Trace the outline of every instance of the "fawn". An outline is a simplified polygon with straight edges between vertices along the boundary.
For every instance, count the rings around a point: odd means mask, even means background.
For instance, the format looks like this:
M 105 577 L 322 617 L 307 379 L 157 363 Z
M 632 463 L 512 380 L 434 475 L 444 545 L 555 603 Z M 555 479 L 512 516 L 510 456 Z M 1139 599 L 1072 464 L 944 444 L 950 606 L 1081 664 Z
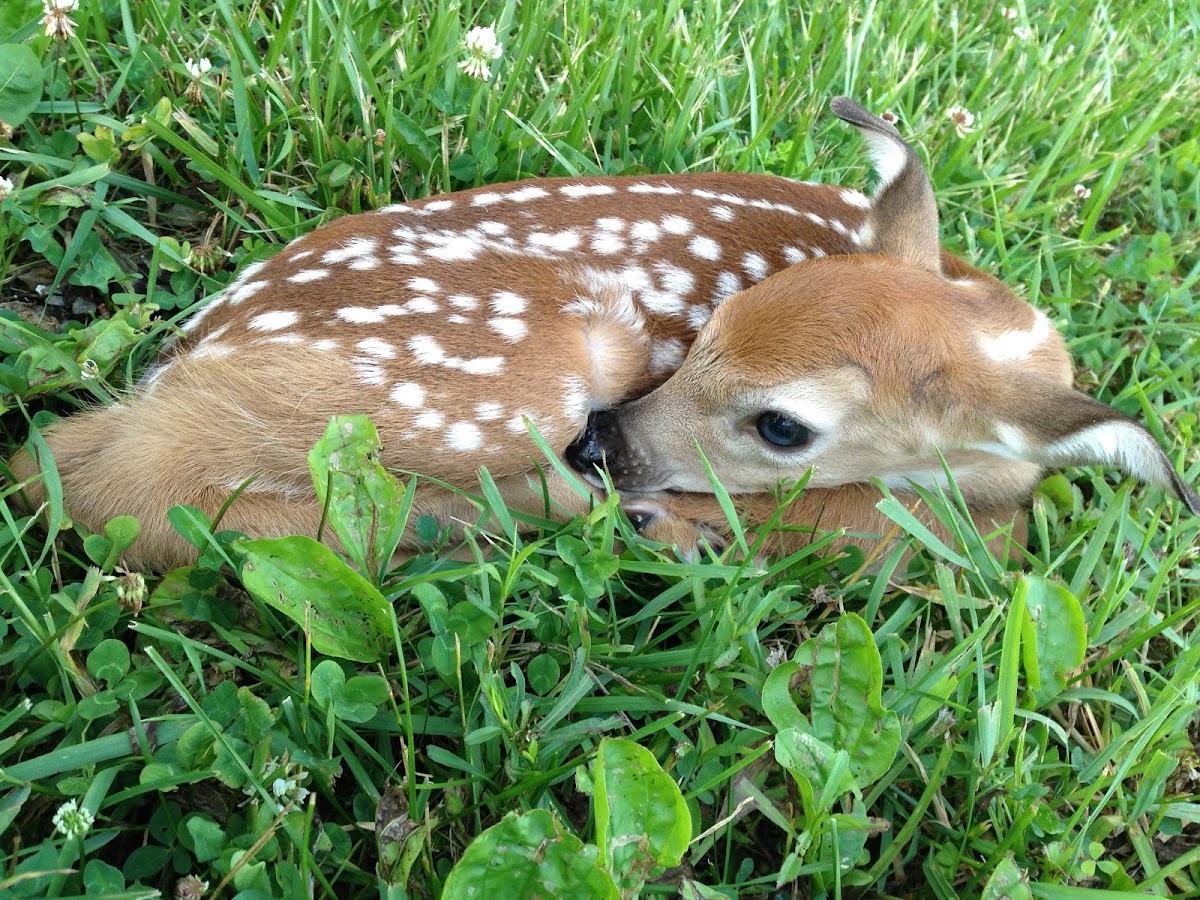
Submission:
M 527 423 L 597 485 L 602 465 L 650 536 L 687 545 L 725 524 L 696 446 L 729 491 L 742 495 L 752 523 L 776 511 L 770 490 L 813 469 L 809 488 L 785 513 L 785 523 L 886 533 L 874 478 L 902 493 L 917 485 L 945 484 L 943 458 L 981 528 L 1012 523 L 1046 466 L 1105 463 L 1173 492 L 1197 515 L 1200 500 L 1143 427 L 1074 389 L 1064 344 L 1047 319 L 997 281 L 940 249 L 934 194 L 918 156 L 893 127 L 844 97 L 830 108 L 863 134 L 881 183 L 872 198 L 846 188 L 747 174 L 548 178 L 463 191 L 337 219 L 252 266 L 190 319 L 126 401 L 67 418 L 46 431 L 71 517 L 93 531 L 116 513 L 137 515 L 143 531 L 126 562 L 159 570 L 189 562 L 189 548 L 165 520 L 169 506 L 188 502 L 213 514 L 243 481 L 255 479 L 230 507 L 223 524 L 257 536 L 316 532 L 321 515 L 309 479 L 305 455 L 334 414 L 369 413 L 382 436 L 382 463 L 470 489 L 486 465 L 512 508 L 540 514 L 548 499 L 573 515 L 588 503 L 551 471 L 534 479 L 538 456 Z M 421 483 L 414 510 L 447 523 L 478 520 L 480 510 L 456 493 Z M 18 479 L 31 479 L 38 463 L 26 454 L 12 461 Z

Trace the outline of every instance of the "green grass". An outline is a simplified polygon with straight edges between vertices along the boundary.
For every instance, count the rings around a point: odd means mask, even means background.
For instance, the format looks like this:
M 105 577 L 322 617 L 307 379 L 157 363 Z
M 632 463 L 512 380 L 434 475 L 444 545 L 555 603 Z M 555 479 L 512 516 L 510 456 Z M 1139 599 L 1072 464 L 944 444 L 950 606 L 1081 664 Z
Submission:
M 7 502 L 0 532 L 0 894 L 17 897 L 173 895 L 185 875 L 226 896 L 435 897 L 468 843 L 509 811 L 550 810 L 585 842 L 598 837 L 581 773 L 604 736 L 630 737 L 651 751 L 680 787 L 698 837 L 678 870 L 651 870 L 643 896 L 974 896 L 1075 898 L 1106 890 L 1200 897 L 1200 764 L 1197 524 L 1165 497 L 1077 470 L 1048 480 L 1031 509 L 1031 548 L 1019 574 L 991 561 L 949 503 L 937 504 L 962 540 L 864 575 L 856 558 L 828 561 L 808 552 L 758 569 L 731 561 L 682 564 L 633 536 L 613 508 L 524 537 L 481 538 L 473 561 L 420 556 L 378 584 L 393 610 L 386 656 L 377 666 L 322 661 L 291 618 L 246 595 L 212 543 L 191 570 L 146 586 L 114 565 L 128 522 L 115 522 L 105 543 L 52 540 Z M 0 149 L 0 170 L 16 187 L 0 204 L 0 289 L 13 306 L 40 312 L 42 293 L 65 298 L 38 327 L 0 320 L 0 402 L 8 448 L 27 439 L 29 418 L 117 395 L 153 356 L 175 320 L 244 265 L 333 216 L 434 193 L 535 175 L 726 169 L 765 172 L 859 186 L 867 179 L 861 142 L 825 112 L 830 95 L 848 93 L 878 112 L 890 108 L 931 165 L 947 244 L 1050 312 L 1074 351 L 1080 387 L 1144 421 L 1196 484 L 1200 252 L 1199 5 L 1185 3 L 1016 5 L 1015 20 L 984 4 L 828 4 L 820 14 L 775 3 L 374 3 L 84 0 L 70 40 L 42 37 L 40 3 L 8 0 L 0 14 L 4 66 L 26 44 L 42 81 L 36 104 Z M 879 669 L 880 703 L 898 721 L 899 747 L 847 784 L 798 765 L 779 749 L 826 712 L 812 697 L 820 665 L 792 692 L 771 665 L 813 659 L 809 637 L 862 616 L 879 648 L 841 654 L 847 678 Z M 474 24 L 495 24 L 505 50 L 485 85 L 460 70 L 460 41 Z M 85 837 L 64 837 L 51 821 L 69 799 L 96 816 Z M 312 794 L 281 812 L 271 787 L 291 777 Z M 975 114 L 974 132 L 957 136 L 945 112 L 958 105 Z M 412 852 L 407 877 L 376 862 L 400 846 Z M 213 71 L 192 86 L 186 58 L 210 58 Z M 1025 615 L 1037 609 L 1055 625 L 1039 638 Z M 1054 666 L 1077 649 L 1083 662 L 1064 676 Z M 1001 892 L 1000 882 L 1019 869 L 1025 882 Z

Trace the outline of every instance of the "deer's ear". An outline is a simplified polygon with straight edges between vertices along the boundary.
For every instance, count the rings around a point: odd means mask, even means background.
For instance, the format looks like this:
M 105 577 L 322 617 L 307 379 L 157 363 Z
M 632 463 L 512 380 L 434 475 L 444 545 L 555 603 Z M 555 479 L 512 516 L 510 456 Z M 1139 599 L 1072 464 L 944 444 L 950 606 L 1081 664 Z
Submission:
M 831 111 L 840 118 L 859 129 L 865 139 L 872 162 L 880 179 L 861 235 L 865 251 L 900 260 L 921 269 L 941 273 L 941 259 L 936 202 L 927 174 L 917 154 L 892 125 L 869 113 L 860 104 L 846 97 L 836 97 L 830 102 Z
M 1200 515 L 1200 496 L 1183 480 L 1156 441 L 1143 426 L 1106 405 L 1067 387 L 1025 379 L 1015 391 L 1002 420 L 995 423 L 995 441 L 981 447 L 1006 458 L 1029 461 L 1049 467 L 1084 465 L 1112 466 L 1143 482 L 1172 492 L 1195 515 Z

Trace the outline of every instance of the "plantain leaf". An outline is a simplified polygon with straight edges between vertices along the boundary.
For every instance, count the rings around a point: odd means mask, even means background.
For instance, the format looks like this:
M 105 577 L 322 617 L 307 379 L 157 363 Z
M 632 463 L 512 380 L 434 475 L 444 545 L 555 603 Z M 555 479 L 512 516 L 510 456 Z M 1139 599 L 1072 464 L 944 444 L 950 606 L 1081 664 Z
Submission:
M 1036 575 L 1021 576 L 1013 601 L 1024 599 L 1025 617 L 1022 630 L 1023 662 L 1027 682 L 1037 707 L 1043 707 L 1053 702 L 1066 686 L 1069 675 L 1081 666 L 1086 652 L 1087 638 L 1082 608 L 1077 598 L 1065 587 Z
M 879 779 L 893 763 L 901 742 L 900 724 L 896 714 L 884 708 L 881 703 L 882 665 L 872 632 L 863 619 L 853 614 L 845 614 L 836 622 L 826 626 L 818 638 L 805 642 L 796 655 L 796 661 L 809 669 L 808 688 L 811 698 L 811 726 L 807 727 L 802 718 L 793 726 L 809 733 L 829 747 L 846 751 L 849 756 L 851 776 L 860 789 Z
M 512 813 L 474 839 L 447 877 L 441 896 L 443 900 L 464 900 L 483 897 L 544 898 L 587 898 L 591 900 L 618 900 L 620 895 L 611 877 L 599 865 L 597 847 L 583 843 L 567 831 L 551 813 L 539 809 L 520 815 Z
M 661 767 L 651 752 L 630 740 L 609 738 L 601 741 L 593 766 L 596 836 L 601 858 L 626 896 L 636 893 L 653 868 L 678 866 L 691 838 L 691 815 L 676 783 Z
M 328 511 L 328 521 L 348 555 L 362 573 L 377 581 L 390 561 L 403 534 L 409 506 L 404 485 L 379 462 L 380 441 L 375 427 L 365 415 L 333 417 L 322 437 L 309 454 L 309 466 L 318 498 Z
M 240 576 L 245 588 L 255 597 L 291 618 L 306 630 L 315 649 L 324 654 L 361 662 L 374 662 L 384 658 L 392 631 L 388 602 L 374 586 L 347 565 L 328 547 L 308 537 L 295 536 L 286 538 L 239 541 L 234 545 L 247 556 Z

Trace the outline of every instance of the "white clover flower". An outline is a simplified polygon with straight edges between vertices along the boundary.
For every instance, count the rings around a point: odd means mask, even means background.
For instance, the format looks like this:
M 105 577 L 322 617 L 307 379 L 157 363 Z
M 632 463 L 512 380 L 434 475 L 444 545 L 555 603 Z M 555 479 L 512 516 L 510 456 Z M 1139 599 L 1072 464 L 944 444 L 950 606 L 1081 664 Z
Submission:
M 46 36 L 66 39 L 74 36 L 75 23 L 68 15 L 78 9 L 78 0 L 44 0 L 43 5 L 44 14 L 41 21 L 44 26 Z
M 1018 12 L 1015 8 L 1009 7 L 1003 7 L 1000 12 L 1001 17 L 1007 19 L 1012 20 L 1018 18 Z
M 975 131 L 974 124 L 975 119 L 974 114 L 963 107 L 959 106 L 952 106 L 947 111 L 947 117 L 951 120 L 954 125 L 955 131 L 958 137 L 962 138 Z
M 290 761 L 285 753 L 282 757 L 272 757 L 267 760 L 261 771 L 265 779 L 270 779 L 269 792 L 283 810 L 289 810 L 302 805 L 312 792 L 302 785 L 310 779 L 310 774 L 297 763 Z M 252 785 L 248 785 L 243 788 L 243 792 L 252 797 L 257 793 Z
M 189 875 L 177 881 L 175 896 L 177 900 L 200 900 L 208 890 L 209 882 L 194 875 Z
M 201 58 L 198 62 L 189 57 L 184 64 L 185 68 L 191 77 L 195 80 L 199 80 L 213 68 L 210 60 L 206 58 Z
M 1074 187 L 1074 192 L 1077 198 L 1081 200 L 1086 200 L 1091 196 L 1092 192 L 1090 188 L 1082 184 L 1076 184 Z
M 458 67 L 464 70 L 467 75 L 485 82 L 490 77 L 489 62 L 499 59 L 503 52 L 503 46 L 498 42 L 494 28 L 490 26 L 472 28 L 467 34 L 462 46 L 469 57 L 459 63 Z
M 0 176 L 0 201 L 6 198 L 14 189 L 14 183 L 6 177 Z
M 68 839 L 82 838 L 91 828 L 94 823 L 94 815 L 84 807 L 80 807 L 74 798 L 61 805 L 52 820 L 56 831 Z
M 1027 41 L 1032 38 L 1033 32 L 1031 28 L 1027 26 L 1018 26 L 1014 28 L 1013 34 L 1021 41 Z
M 773 643 L 766 659 L 767 669 L 772 670 L 787 660 L 787 648 L 781 643 Z

